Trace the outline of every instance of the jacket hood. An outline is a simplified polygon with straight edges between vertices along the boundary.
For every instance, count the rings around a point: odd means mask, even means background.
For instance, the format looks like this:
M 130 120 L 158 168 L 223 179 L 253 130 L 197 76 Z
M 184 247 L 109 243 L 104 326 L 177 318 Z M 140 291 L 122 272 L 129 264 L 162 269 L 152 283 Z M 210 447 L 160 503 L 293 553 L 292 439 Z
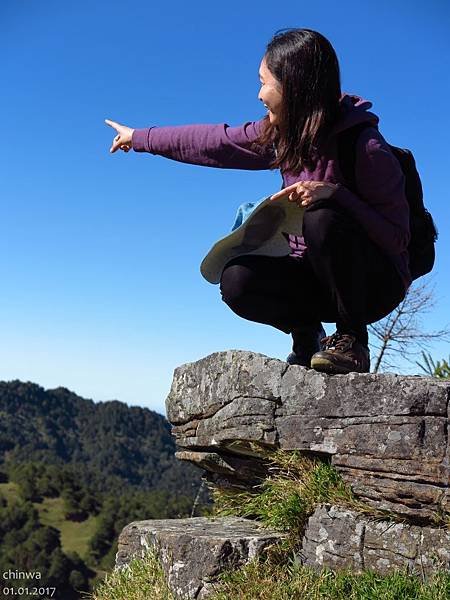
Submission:
M 332 135 L 337 134 L 355 125 L 365 122 L 369 122 L 372 126 L 377 127 L 379 122 L 378 116 L 368 110 L 372 107 L 372 103 L 359 96 L 343 92 L 340 101 L 340 116 L 332 130 Z

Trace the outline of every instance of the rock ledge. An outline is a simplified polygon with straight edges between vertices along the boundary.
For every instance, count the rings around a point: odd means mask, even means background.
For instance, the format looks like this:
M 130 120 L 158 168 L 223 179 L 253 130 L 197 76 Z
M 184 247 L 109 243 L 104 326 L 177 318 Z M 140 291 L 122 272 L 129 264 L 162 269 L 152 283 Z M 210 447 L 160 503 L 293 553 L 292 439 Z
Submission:
M 303 564 L 314 567 L 349 568 L 357 572 L 370 568 L 384 575 L 397 568 L 425 576 L 437 569 L 450 569 L 450 532 L 442 524 L 450 524 L 450 454 L 449 429 L 450 383 L 423 377 L 399 376 L 391 374 L 355 374 L 330 376 L 250 352 L 232 350 L 212 354 L 196 362 L 177 367 L 166 403 L 167 413 L 178 447 L 177 456 L 202 468 L 208 481 L 221 488 L 251 489 L 268 475 L 267 450 L 295 450 L 318 457 L 334 465 L 359 499 L 373 508 L 392 512 L 395 521 L 379 520 L 337 506 L 319 505 L 309 519 L 299 543 L 299 557 Z M 215 519 L 195 518 L 130 523 L 120 534 L 116 566 L 121 568 L 152 545 L 156 546 L 171 588 L 178 598 L 206 598 L 211 592 L 218 573 L 229 566 L 235 568 L 264 553 L 270 545 L 279 543 L 283 536 L 246 519 L 234 518 Z
M 134 558 L 138 557 L 142 558 L 150 547 L 155 546 L 169 585 L 174 594 L 180 598 L 206 598 L 210 593 L 217 575 L 227 568 L 236 568 L 256 557 L 261 556 L 268 548 L 282 539 L 282 534 L 264 529 L 254 521 L 237 517 L 217 518 L 213 519 L 199 517 L 186 519 L 150 520 L 130 523 L 122 531 L 119 537 L 116 559 L 116 568 L 123 568 Z

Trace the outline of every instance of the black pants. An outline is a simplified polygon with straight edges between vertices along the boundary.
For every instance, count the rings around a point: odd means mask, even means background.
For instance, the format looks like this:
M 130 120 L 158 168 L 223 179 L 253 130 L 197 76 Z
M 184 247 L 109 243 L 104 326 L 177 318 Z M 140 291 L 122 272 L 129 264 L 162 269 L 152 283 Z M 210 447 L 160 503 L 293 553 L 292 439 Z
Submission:
M 390 313 L 401 301 L 405 294 L 404 284 L 395 268 L 379 247 L 375 245 L 345 211 L 326 201 L 318 201 L 309 207 L 304 213 L 303 232 L 307 249 L 302 259 L 288 256 L 279 258 L 251 255 L 237 257 L 227 264 L 222 274 L 220 286 L 223 301 L 238 315 L 249 320 L 267 324 L 288 333 L 297 328 L 308 326 L 319 326 L 320 322 L 335 322 L 339 332 L 353 334 L 362 343 L 367 344 L 367 324 L 378 320 Z

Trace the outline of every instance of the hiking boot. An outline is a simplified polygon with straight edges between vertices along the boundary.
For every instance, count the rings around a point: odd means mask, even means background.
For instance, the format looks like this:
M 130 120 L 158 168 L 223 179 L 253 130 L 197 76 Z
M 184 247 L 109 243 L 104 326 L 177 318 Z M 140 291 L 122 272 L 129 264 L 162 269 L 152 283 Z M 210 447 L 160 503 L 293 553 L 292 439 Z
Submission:
M 369 372 L 370 368 L 370 355 L 368 347 L 358 342 L 354 336 L 347 334 L 334 333 L 333 335 L 325 338 L 322 342 L 324 347 L 322 351 L 315 353 L 311 359 L 311 367 L 315 370 L 331 374 L 345 374 L 351 372 Z
M 321 340 L 327 336 L 321 324 L 318 329 L 318 326 L 310 327 L 305 327 L 293 329 L 292 333 L 293 341 L 293 350 L 286 359 L 286 362 L 291 365 L 298 365 L 310 368 L 311 364 L 311 359 L 313 355 L 321 350 Z

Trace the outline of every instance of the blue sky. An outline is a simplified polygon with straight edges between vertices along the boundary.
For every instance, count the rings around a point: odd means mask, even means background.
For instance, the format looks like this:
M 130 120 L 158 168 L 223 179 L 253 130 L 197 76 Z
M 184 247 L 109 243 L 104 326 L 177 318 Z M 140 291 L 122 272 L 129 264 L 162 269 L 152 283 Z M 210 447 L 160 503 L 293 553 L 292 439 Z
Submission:
M 0 240 L 0 275 L 3 289 L 0 298 L 0 379 L 33 381 L 49 389 L 61 385 L 95 401 L 117 399 L 163 412 L 175 366 L 227 348 L 247 349 L 284 359 L 291 343 L 284 333 L 236 317 L 220 299 L 219 288 L 205 282 L 199 272 L 200 262 L 215 240 L 228 233 L 239 203 L 258 198 L 280 189 L 279 173 L 221 170 L 185 165 L 147 154 L 108 154 L 113 131 L 103 124 L 106 117 L 134 127 L 223 122 L 235 125 L 264 116 L 258 97 L 258 67 L 267 42 L 278 28 L 305 27 L 318 30 L 331 40 L 340 60 L 343 90 L 369 99 L 380 118 L 380 130 L 390 143 L 412 149 L 423 181 L 426 201 L 440 230 L 435 276 L 437 307 L 425 318 L 425 327 L 438 328 L 450 322 L 447 306 L 449 294 L 449 112 L 450 6 L 447 1 L 307 2 L 256 2 L 196 3 L 102 0 L 65 3 L 58 0 L 2 0 L 0 7 L 0 44 L 2 59 L 0 178 L 1 235 Z M 432 347 L 435 358 L 448 357 L 449 347 L 443 342 Z

